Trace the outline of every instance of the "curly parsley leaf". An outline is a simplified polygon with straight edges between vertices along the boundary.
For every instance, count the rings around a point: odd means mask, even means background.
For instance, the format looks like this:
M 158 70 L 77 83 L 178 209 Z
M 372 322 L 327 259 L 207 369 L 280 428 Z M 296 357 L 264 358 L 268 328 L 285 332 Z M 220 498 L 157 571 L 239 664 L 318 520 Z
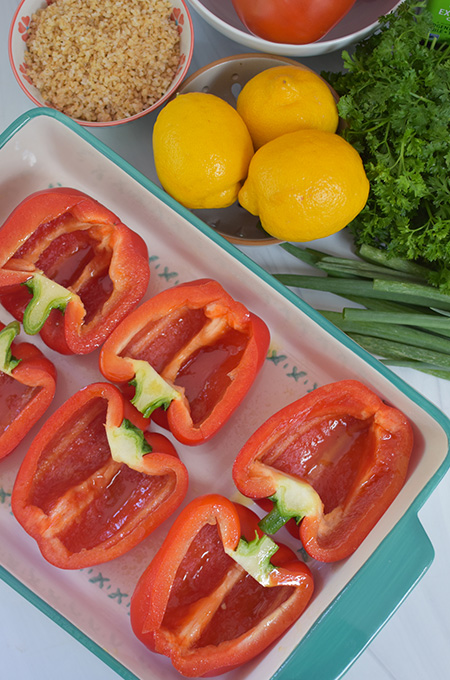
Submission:
M 423 263 L 430 267 L 430 282 L 450 293 L 450 137 L 448 127 L 450 119 L 450 46 L 431 38 L 432 20 L 424 2 L 413 3 L 405 1 L 392 13 L 380 19 L 380 27 L 373 35 L 357 44 L 353 54 L 342 52 L 344 72 L 322 74 L 340 95 L 339 114 L 348 123 L 342 134 L 361 154 L 371 188 L 367 205 L 350 226 L 357 246 L 365 244 L 385 249 L 390 255 Z

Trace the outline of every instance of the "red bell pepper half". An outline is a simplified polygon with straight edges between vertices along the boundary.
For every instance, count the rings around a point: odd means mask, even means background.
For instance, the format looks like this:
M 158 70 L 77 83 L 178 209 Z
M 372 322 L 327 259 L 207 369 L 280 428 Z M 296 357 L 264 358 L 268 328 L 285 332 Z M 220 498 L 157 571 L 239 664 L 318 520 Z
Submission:
M 296 530 L 309 556 L 324 562 L 333 562 L 347 557 L 354 552 L 382 516 L 399 492 L 405 480 L 413 444 L 412 428 L 404 413 L 386 404 L 364 384 L 354 380 L 344 380 L 320 387 L 274 414 L 253 434 L 238 454 L 233 467 L 233 479 L 240 492 L 264 505 L 263 499 L 271 499 L 273 510 L 259 523 L 264 532 L 273 534 L 293 517 L 299 525 Z
M 130 310 L 134 308 L 146 292 L 149 278 L 149 267 L 147 247 L 140 236 L 120 222 L 119 218 L 95 200 L 80 191 L 68 188 L 52 188 L 31 195 L 19 204 L 0 229 L 0 299 L 4 307 L 18 320 L 22 322 L 26 333 L 35 334 L 39 332 L 46 345 L 63 354 L 84 354 L 97 348 Z
M 155 433 L 144 433 L 126 417 L 131 408 L 117 387 L 106 383 L 94 383 L 82 389 L 66 401 L 46 422 L 34 440 L 20 467 L 12 493 L 12 510 L 19 523 L 36 540 L 43 555 L 49 562 L 60 568 L 77 569 L 106 562 L 125 553 L 145 538 L 176 510 L 183 500 L 187 490 L 188 476 L 186 468 L 178 458 L 172 444 L 164 437 Z
M 11 453 L 36 423 L 44 414 L 52 402 L 56 387 L 56 371 L 52 362 L 46 358 L 38 348 L 27 342 L 13 342 L 20 331 L 20 324 L 15 321 L 6 326 L 0 322 L 0 459 Z
M 234 503 L 219 495 L 213 494 L 197 498 L 184 508 L 173 524 L 161 548 L 141 577 L 132 596 L 130 615 L 134 633 L 150 650 L 168 656 L 176 669 L 185 676 L 193 677 L 223 673 L 248 661 L 258 655 L 283 634 L 302 614 L 313 594 L 313 578 L 307 566 L 286 546 L 279 546 L 257 528 L 258 516 L 249 509 Z
M 159 413 L 153 416 L 159 424 L 169 428 L 177 440 L 188 445 L 201 444 L 218 432 L 242 401 L 253 383 L 265 359 L 269 343 L 269 332 L 265 323 L 229 295 L 218 282 L 205 279 L 179 285 L 160 293 L 141 305 L 126 317 L 103 345 L 100 355 L 100 369 L 105 378 L 121 385 L 131 382 L 136 387 L 132 403 L 147 417 L 159 408 Z

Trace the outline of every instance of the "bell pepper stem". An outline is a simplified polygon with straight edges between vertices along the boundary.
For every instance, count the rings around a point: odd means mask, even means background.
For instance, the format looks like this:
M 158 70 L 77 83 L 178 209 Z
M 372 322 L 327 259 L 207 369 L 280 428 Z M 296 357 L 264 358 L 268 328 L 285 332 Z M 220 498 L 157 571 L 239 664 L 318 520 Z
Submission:
M 139 467 L 142 457 L 146 454 L 151 452 L 152 448 L 145 439 L 143 431 L 132 424 L 128 419 L 124 419 L 119 427 L 106 428 L 107 436 L 112 458 L 117 462 L 123 463 L 133 469 Z
M 226 550 L 227 554 L 231 557 L 251 576 L 262 585 L 268 587 L 272 585 L 272 580 L 271 575 L 274 569 L 273 565 L 270 561 L 272 556 L 277 552 L 278 546 L 269 536 L 265 535 L 259 537 L 257 532 L 255 532 L 255 539 L 249 542 L 245 538 L 241 538 L 235 550 Z
M 35 273 L 32 277 L 23 284 L 29 289 L 33 296 L 25 310 L 23 318 L 23 326 L 26 333 L 30 335 L 34 335 L 40 332 L 52 309 L 57 309 L 64 313 L 68 303 L 76 295 L 59 284 L 49 279 L 43 273 Z
M 13 321 L 2 329 L 0 332 L 0 371 L 9 375 L 11 375 L 13 370 L 15 369 L 20 362 L 20 359 L 16 359 L 12 354 L 11 347 L 13 341 L 20 331 L 20 326 L 17 321 Z
M 310 484 L 306 481 L 272 469 L 271 474 L 276 491 L 269 499 L 273 502 L 273 509 L 258 523 L 261 530 L 269 534 L 273 534 L 281 528 L 293 517 L 298 524 L 306 515 L 311 516 L 311 515 L 320 516 L 323 512 L 323 504 L 318 494 Z
M 135 373 L 135 377 L 129 383 L 135 387 L 135 395 L 131 401 L 134 406 L 143 414 L 145 418 L 149 418 L 154 410 L 158 408 L 163 408 L 167 410 L 172 400 L 181 398 L 181 394 L 173 387 L 167 383 L 147 361 L 137 360 L 130 360 L 133 366 Z
M 270 535 L 274 534 L 284 526 L 292 517 L 292 515 L 286 515 L 281 512 L 276 502 L 274 502 L 274 505 L 271 511 L 264 517 L 259 521 L 258 525 L 263 532 Z M 273 500 L 273 497 L 270 499 Z

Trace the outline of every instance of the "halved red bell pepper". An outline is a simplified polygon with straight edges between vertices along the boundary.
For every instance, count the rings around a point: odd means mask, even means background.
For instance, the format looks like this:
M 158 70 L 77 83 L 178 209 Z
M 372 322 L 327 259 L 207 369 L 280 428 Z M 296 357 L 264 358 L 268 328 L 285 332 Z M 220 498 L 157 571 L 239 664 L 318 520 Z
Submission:
M 168 439 L 156 433 L 143 433 L 129 418 L 136 422 L 142 421 L 142 416 L 137 413 L 135 418 L 127 401 L 116 386 L 105 383 L 94 383 L 80 390 L 65 402 L 46 422 L 32 443 L 19 470 L 12 492 L 12 509 L 15 516 L 26 531 L 36 540 L 43 555 L 49 562 L 60 568 L 76 569 L 106 562 L 125 553 L 145 538 L 176 510 L 183 500 L 187 489 L 188 473 Z
M 6 326 L 0 322 L 0 459 L 12 452 L 46 411 L 52 402 L 56 387 L 56 370 L 52 362 L 44 356 L 38 348 L 27 342 L 13 342 L 20 331 L 20 324 L 15 321 Z
M 341 560 L 354 552 L 382 516 L 399 492 L 405 480 L 413 444 L 412 428 L 405 415 L 399 410 L 386 404 L 368 387 L 356 380 L 344 380 L 320 387 L 274 414 L 253 434 L 238 454 L 233 467 L 233 479 L 240 492 L 254 500 L 271 499 L 273 509 L 259 524 L 266 533 L 273 534 L 293 517 L 298 524 L 297 532 L 307 553 L 316 559 L 325 562 Z
M 72 188 L 52 188 L 29 195 L 11 214 L 0 229 L 0 302 L 17 320 L 22 321 L 26 334 L 40 333 L 45 343 L 54 350 L 64 354 L 83 354 L 92 351 L 100 345 L 128 312 L 136 306 L 146 292 L 149 279 L 149 265 L 147 248 L 142 238 L 122 223 L 116 215 L 86 194 Z
M 302 614 L 313 594 L 313 579 L 310 571 L 287 546 L 279 546 L 257 528 L 258 517 L 253 511 L 216 494 L 211 494 L 196 499 L 183 509 L 174 522 L 162 546 L 140 579 L 132 596 L 130 614 L 134 633 L 150 650 L 168 656 L 176 669 L 185 676 L 193 677 L 223 673 L 248 661 L 258 655 L 283 634 Z
M 144 415 L 149 416 L 157 409 L 153 416 L 158 423 L 168 428 L 179 441 L 188 445 L 201 444 L 217 433 L 242 401 L 253 383 L 265 359 L 269 343 L 269 332 L 265 323 L 229 295 L 217 281 L 205 279 L 182 284 L 162 292 L 145 302 L 126 317 L 103 345 L 100 355 L 100 369 L 105 378 L 119 384 L 133 383 L 136 388 L 132 402 Z

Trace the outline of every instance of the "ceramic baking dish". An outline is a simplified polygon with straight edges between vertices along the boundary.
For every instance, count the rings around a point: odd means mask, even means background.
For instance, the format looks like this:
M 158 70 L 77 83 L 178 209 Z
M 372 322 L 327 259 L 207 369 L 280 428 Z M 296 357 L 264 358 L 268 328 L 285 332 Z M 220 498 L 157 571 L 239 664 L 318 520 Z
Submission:
M 229 680 L 286 680 L 301 676 L 332 680 L 341 676 L 384 624 L 431 563 L 434 550 L 416 515 L 449 466 L 449 421 L 439 410 L 339 331 L 236 248 L 168 196 L 86 130 L 51 109 L 37 109 L 23 115 L 0 136 L 0 223 L 23 198 L 35 191 L 58 185 L 75 187 L 98 199 L 147 240 L 150 255 L 151 277 L 148 296 L 180 282 L 203 277 L 216 278 L 236 298 L 265 319 L 271 331 L 271 345 L 265 364 L 246 400 L 223 430 L 209 443 L 191 449 L 175 444 L 190 473 L 190 485 L 186 503 L 196 496 L 213 491 L 238 500 L 230 469 L 235 456 L 250 434 L 271 414 L 319 385 L 346 378 L 358 378 L 406 413 L 414 427 L 415 445 L 406 484 L 397 498 L 358 550 L 346 561 L 330 565 L 308 562 L 314 574 L 316 587 L 312 602 L 298 622 L 262 656 L 223 677 Z M 39 425 L 0 466 L 0 566 L 2 578 L 64 628 L 124 678 L 146 680 L 179 679 L 167 658 L 150 653 L 132 634 L 129 618 L 129 601 L 138 578 L 158 548 L 170 524 L 170 519 L 129 554 L 98 567 L 73 571 L 58 570 L 43 559 L 34 541 L 24 532 L 11 513 L 10 496 L 18 467 Z M 98 354 L 67 357 L 49 351 L 36 336 L 32 341 L 41 346 L 57 367 L 59 377 L 56 397 L 50 413 L 80 387 L 102 378 L 98 370 Z M 1 321 L 9 321 L 8 314 L 0 312 Z

